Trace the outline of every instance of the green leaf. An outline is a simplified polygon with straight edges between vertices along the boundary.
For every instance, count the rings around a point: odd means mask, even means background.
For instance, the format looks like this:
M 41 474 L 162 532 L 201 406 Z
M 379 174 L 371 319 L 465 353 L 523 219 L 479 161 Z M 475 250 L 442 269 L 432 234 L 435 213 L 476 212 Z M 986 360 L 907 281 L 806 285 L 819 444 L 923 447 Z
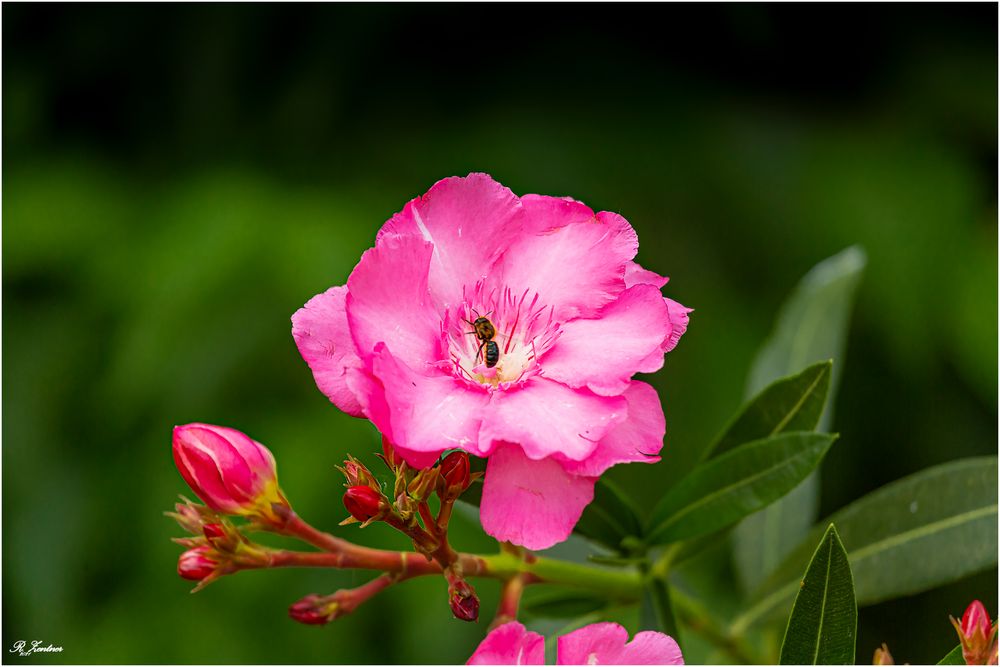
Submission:
M 866 256 L 860 247 L 852 246 L 816 265 L 803 277 L 779 312 L 775 329 L 758 354 L 750 374 L 747 394 L 753 395 L 777 379 L 796 372 L 811 363 L 831 359 L 838 360 L 842 353 L 855 292 L 866 263 Z M 832 386 L 836 385 L 838 372 L 834 374 Z
M 669 584 L 659 577 L 650 577 L 647 587 L 644 591 L 640 611 L 640 629 L 662 632 L 673 637 L 676 641 L 680 641 L 680 639 L 670 594 Z
M 642 525 L 638 517 L 638 512 L 622 490 L 609 480 L 601 477 L 595 486 L 594 500 L 587 506 L 573 531 L 578 534 L 621 553 L 629 553 L 631 543 L 638 543 L 638 538 L 641 534 Z
M 768 386 L 743 407 L 712 446 L 706 449 L 703 459 L 728 451 L 741 444 L 787 431 L 812 431 L 818 423 L 823 410 L 830 382 L 832 360 L 814 364 L 796 374 L 778 380 Z
M 835 523 L 850 555 L 858 602 L 862 606 L 928 590 L 995 566 L 997 562 L 997 456 L 968 458 L 933 467 L 887 485 L 863 497 L 834 514 L 828 521 Z M 739 635 L 756 623 L 772 618 L 786 608 L 797 591 L 797 578 L 821 529 L 817 527 L 753 596 L 751 605 L 733 621 L 732 633 Z
M 651 544 L 661 544 L 694 537 L 723 528 L 775 501 L 800 483 L 818 464 L 837 436 L 808 432 L 792 432 L 745 444 L 698 466 L 666 494 L 654 511 L 647 542 Z
M 836 664 L 853 665 L 855 657 L 857 614 L 853 580 L 848 556 L 833 524 L 831 523 L 816 550 L 802 580 L 790 615 L 781 649 L 780 664 Z
M 959 644 L 941 659 L 937 664 L 942 665 L 963 665 L 967 664 L 964 658 L 961 644 Z
M 825 410 L 820 419 L 818 430 L 827 431 L 832 421 L 832 401 L 835 396 L 843 363 L 846 338 L 854 297 L 866 263 L 865 253 L 858 247 L 852 246 L 814 266 L 799 283 L 779 313 L 774 331 L 757 356 L 748 379 L 747 395 L 753 395 L 775 380 L 795 372 L 811 363 L 831 359 L 835 362 L 830 374 Z M 784 498 L 745 520 L 733 532 L 734 562 L 743 591 L 753 590 L 779 565 L 782 560 L 807 534 L 818 515 L 819 481 L 815 473 Z

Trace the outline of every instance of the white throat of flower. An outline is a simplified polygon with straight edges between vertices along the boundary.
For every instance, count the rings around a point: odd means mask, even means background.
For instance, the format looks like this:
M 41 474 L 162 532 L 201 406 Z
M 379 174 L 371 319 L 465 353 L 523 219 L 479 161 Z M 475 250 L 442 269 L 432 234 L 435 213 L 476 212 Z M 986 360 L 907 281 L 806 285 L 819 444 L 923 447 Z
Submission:
M 538 303 L 538 295 L 527 291 L 516 297 L 512 295 L 509 289 L 486 291 L 480 281 L 472 290 L 466 290 L 466 298 L 456 307 L 449 309 L 444 322 L 449 357 L 455 374 L 463 379 L 492 388 L 501 388 L 524 380 L 539 372 L 538 358 L 552 345 L 558 335 L 558 328 L 552 319 L 552 309 Z M 491 341 L 496 343 L 499 353 L 496 365 L 489 368 L 486 363 L 486 345 L 474 333 L 472 323 L 480 316 L 488 318 L 497 332 Z

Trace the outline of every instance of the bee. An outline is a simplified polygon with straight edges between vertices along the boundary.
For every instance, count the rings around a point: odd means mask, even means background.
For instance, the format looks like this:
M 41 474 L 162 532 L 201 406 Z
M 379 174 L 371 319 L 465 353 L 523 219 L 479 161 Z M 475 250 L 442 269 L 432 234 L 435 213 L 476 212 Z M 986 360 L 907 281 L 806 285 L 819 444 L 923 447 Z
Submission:
M 477 358 L 485 350 L 483 357 L 488 368 L 495 367 L 499 359 L 499 348 L 496 342 L 492 340 L 496 335 L 496 329 L 492 323 L 488 318 L 489 312 L 484 316 L 479 316 L 476 311 L 477 318 L 473 321 L 463 320 L 475 328 L 467 335 L 475 335 L 481 343 L 477 352 Z
M 496 331 L 494 326 L 488 318 L 489 313 L 486 314 L 487 316 L 479 316 L 477 312 L 477 317 L 475 321 L 463 320 L 474 327 L 474 331 L 467 333 L 476 335 L 477 339 L 484 342 L 492 340 L 496 336 Z
M 494 367 L 498 363 L 499 357 L 499 348 L 496 342 L 491 340 L 484 341 L 480 347 L 481 351 L 485 345 L 485 352 L 484 357 L 487 367 L 490 368 Z

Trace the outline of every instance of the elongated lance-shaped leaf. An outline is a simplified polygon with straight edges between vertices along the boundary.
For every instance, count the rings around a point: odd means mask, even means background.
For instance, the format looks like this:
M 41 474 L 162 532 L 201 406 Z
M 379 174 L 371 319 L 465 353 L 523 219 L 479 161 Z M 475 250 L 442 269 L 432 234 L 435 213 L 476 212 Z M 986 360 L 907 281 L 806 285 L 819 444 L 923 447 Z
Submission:
M 858 602 L 862 606 L 925 591 L 997 565 L 997 456 L 962 459 L 930 468 L 882 487 L 847 506 L 830 517 L 849 552 Z M 798 577 L 822 528 L 818 526 L 754 594 L 747 609 L 734 619 L 731 632 L 739 636 L 749 627 L 785 612 L 797 592 Z
M 817 547 L 801 582 L 787 625 L 780 656 L 780 664 L 831 665 L 835 664 L 854 665 L 857 621 L 857 611 L 852 574 L 846 551 L 832 523 Z
M 808 432 L 794 432 L 781 434 L 743 445 L 700 465 L 678 483 L 660 502 L 654 511 L 646 541 L 650 544 L 661 544 L 699 536 L 725 527 L 773 502 L 799 484 L 818 464 L 837 436 Z
M 595 486 L 594 500 L 588 505 L 574 529 L 576 533 L 621 553 L 626 553 L 627 538 L 632 538 L 638 541 L 642 525 L 635 507 L 620 488 L 609 480 L 601 477 Z
M 855 294 L 866 263 L 866 256 L 860 247 L 852 246 L 818 264 L 804 276 L 780 311 L 774 332 L 758 354 L 749 377 L 747 395 L 752 396 L 776 379 L 798 371 L 811 362 L 834 359 L 825 408 L 817 430 L 826 431 L 832 422 L 832 401 L 835 396 L 844 359 L 847 332 Z M 815 473 L 784 498 L 743 521 L 733 532 L 734 564 L 743 591 L 752 591 L 778 566 L 787 553 L 803 539 L 818 517 L 819 481 Z
M 961 644 L 959 644 L 942 658 L 937 664 L 942 665 L 966 665 Z
M 795 374 L 779 379 L 768 386 L 747 403 L 725 429 L 713 445 L 705 450 L 703 458 L 724 453 L 741 444 L 788 431 L 807 431 L 815 429 L 823 411 L 831 376 L 832 360 L 814 364 Z

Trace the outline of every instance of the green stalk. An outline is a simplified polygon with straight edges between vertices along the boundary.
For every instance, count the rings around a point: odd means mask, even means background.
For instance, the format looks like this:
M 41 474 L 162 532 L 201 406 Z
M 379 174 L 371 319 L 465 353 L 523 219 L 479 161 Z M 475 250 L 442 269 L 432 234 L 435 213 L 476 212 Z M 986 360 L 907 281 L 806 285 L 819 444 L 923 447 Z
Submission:
M 534 581 L 549 583 L 578 588 L 602 594 L 614 600 L 639 600 L 642 590 L 642 576 L 637 570 L 612 569 L 540 557 L 535 557 L 530 563 L 512 554 L 503 552 L 499 554 L 478 556 L 486 563 L 486 575 L 504 579 L 520 574 L 531 575 Z

